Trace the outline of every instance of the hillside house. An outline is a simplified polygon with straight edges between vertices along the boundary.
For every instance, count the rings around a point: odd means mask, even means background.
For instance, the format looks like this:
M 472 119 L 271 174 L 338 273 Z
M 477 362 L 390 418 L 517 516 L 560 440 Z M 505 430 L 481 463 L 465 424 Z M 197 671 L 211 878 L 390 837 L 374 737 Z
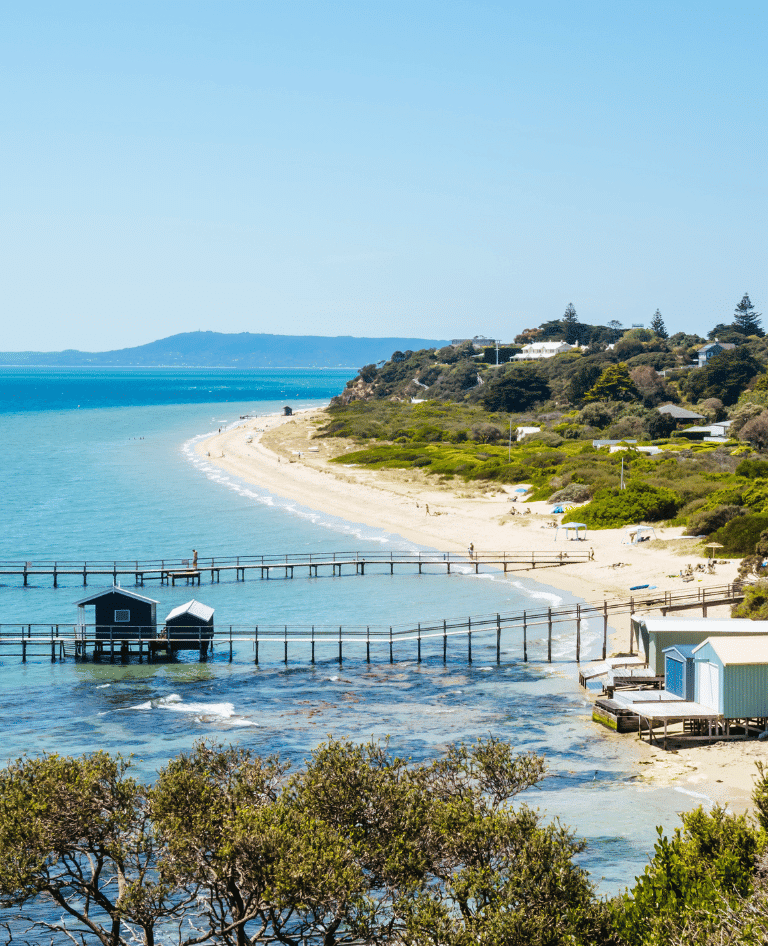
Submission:
M 716 339 L 715 341 L 703 346 L 697 350 L 697 356 L 698 362 L 696 367 L 700 368 L 704 367 L 709 360 L 724 351 L 731 350 L 737 347 L 732 343 L 721 343 Z
M 512 360 L 539 360 L 554 357 L 557 355 L 580 350 L 578 345 L 570 345 L 565 342 L 551 341 L 553 342 L 534 342 L 523 346 L 522 351 L 518 354 L 513 356 Z

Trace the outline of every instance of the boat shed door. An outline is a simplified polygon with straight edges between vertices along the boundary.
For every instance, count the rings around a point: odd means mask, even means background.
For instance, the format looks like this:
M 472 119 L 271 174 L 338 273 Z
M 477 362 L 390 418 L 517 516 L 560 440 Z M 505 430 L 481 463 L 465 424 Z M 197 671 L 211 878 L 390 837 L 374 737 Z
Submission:
M 680 660 L 674 659 L 670 654 L 666 654 L 666 660 L 665 689 L 669 692 L 684 698 L 685 694 L 683 690 L 683 664 Z
M 698 689 L 698 702 L 707 707 L 717 710 L 719 702 L 719 667 L 715 664 L 706 662 L 702 662 L 697 665 Z

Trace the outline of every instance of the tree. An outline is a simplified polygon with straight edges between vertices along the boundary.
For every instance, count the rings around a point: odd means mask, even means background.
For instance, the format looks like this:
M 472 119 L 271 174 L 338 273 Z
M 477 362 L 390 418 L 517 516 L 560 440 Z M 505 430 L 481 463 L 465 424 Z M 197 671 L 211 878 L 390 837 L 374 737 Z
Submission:
M 651 321 L 650 326 L 651 330 L 659 337 L 663 339 L 668 339 L 668 334 L 660 311 L 658 307 Z
M 620 338 L 623 332 L 622 324 L 616 319 L 608 321 L 608 327 L 611 332 L 610 340 L 613 344 Z
M 67 919 L 68 931 L 106 946 L 126 946 L 137 941 L 152 946 L 157 922 L 178 918 L 192 900 L 167 887 L 158 875 L 156 843 L 148 814 L 146 788 L 127 776 L 128 763 L 101 751 L 81 760 L 56 756 L 17 760 L 0 772 L 0 906 L 22 908 L 20 918 L 42 931 L 54 933 L 61 930 L 49 911 L 35 911 L 40 901 L 52 902 Z
M 676 427 L 676 421 L 671 415 L 654 410 L 646 420 L 645 425 L 649 438 L 653 440 L 669 438 Z
M 733 323 L 733 327 L 744 335 L 757 335 L 762 336 L 765 334 L 760 325 L 761 314 L 754 311 L 755 308 L 751 301 L 748 293 L 745 293 L 740 303 L 736 306 Z
M 579 322 L 575 308 L 571 302 L 566 308 L 562 321 L 565 335 L 565 341 L 569 344 L 574 344 L 578 339 L 578 326 Z
M 686 393 L 691 400 L 697 401 L 713 397 L 718 398 L 727 406 L 735 404 L 742 392 L 753 378 L 762 371 L 761 366 L 747 349 L 743 346 L 735 349 L 724 351 L 709 360 L 704 367 L 689 372 L 683 384 Z
M 761 451 L 768 449 L 768 411 L 764 411 L 759 415 L 749 420 L 740 430 L 738 434 L 740 440 L 745 441 Z
M 550 397 L 550 387 L 538 366 L 532 363 L 516 363 L 509 366 L 504 373 L 499 375 L 485 386 L 482 398 L 483 405 L 489 411 L 521 412 Z
M 654 407 L 671 399 L 671 392 L 665 378 L 650 366 L 639 366 L 631 370 L 630 377 L 645 407 Z
M 598 380 L 584 396 L 585 401 L 630 401 L 638 398 L 638 393 L 630 377 L 626 363 L 620 362 L 605 369 Z

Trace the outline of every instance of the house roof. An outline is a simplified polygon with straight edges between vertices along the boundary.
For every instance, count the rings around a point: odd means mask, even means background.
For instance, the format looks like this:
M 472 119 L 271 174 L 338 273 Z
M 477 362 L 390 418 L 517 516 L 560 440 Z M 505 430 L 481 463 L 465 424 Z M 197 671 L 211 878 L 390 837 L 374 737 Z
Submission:
M 703 415 L 682 408 L 675 404 L 669 403 L 670 404 L 663 405 L 657 408 L 659 412 L 667 414 L 677 419 L 686 420 L 699 420 L 703 419 Z
M 768 637 L 740 636 L 732 637 L 717 637 L 709 638 L 693 650 L 696 655 L 707 643 L 711 646 L 724 665 L 745 665 L 768 664 Z
M 698 349 L 699 352 L 704 352 L 714 347 L 718 347 L 724 350 L 732 350 L 737 346 L 733 343 L 720 342 L 716 340 L 715 341 L 707 344 L 703 346 Z
M 199 602 L 194 599 L 173 609 L 167 616 L 165 621 L 173 620 L 184 615 L 190 615 L 204 621 L 210 620 L 214 613 L 214 609 Z
M 118 585 L 113 586 L 94 593 L 87 597 L 75 602 L 78 607 L 94 603 L 100 598 L 110 594 L 116 593 L 145 603 L 157 604 L 157 601 L 124 588 Z

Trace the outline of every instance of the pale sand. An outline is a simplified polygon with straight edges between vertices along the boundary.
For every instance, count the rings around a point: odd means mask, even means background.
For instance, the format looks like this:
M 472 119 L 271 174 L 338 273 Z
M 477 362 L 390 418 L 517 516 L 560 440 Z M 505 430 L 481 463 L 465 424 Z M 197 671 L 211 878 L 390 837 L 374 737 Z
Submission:
M 657 539 L 630 546 L 625 530 L 602 530 L 590 533 L 587 542 L 569 541 L 546 525 L 553 520 L 550 503 L 510 503 L 514 487 L 468 484 L 455 480 L 441 486 L 420 471 L 376 471 L 330 463 L 329 459 L 353 448 L 347 441 L 314 437 L 325 418 L 322 410 L 309 410 L 286 417 L 273 415 L 249 420 L 197 444 L 196 452 L 230 473 L 273 494 L 351 522 L 363 523 L 401 536 L 419 545 L 447 551 L 465 551 L 471 541 L 478 551 L 544 551 L 593 548 L 595 561 L 527 572 L 527 576 L 596 604 L 606 598 L 629 598 L 631 585 L 649 584 L 659 590 L 685 590 L 723 584 L 736 579 L 738 562 L 717 565 L 715 574 L 695 573 L 694 581 L 685 584 L 677 574 L 683 566 L 702 562 L 696 541 L 681 539 L 682 528 L 656 528 Z M 768 742 L 731 742 L 667 752 L 634 741 L 632 755 L 642 776 L 729 803 L 735 811 L 747 808 L 757 759 L 768 762 Z M 626 652 L 629 646 L 629 619 L 624 615 L 612 629 L 609 652 Z M 729 608 L 709 608 L 709 616 L 727 617 Z M 609 734 L 608 738 L 633 739 Z

